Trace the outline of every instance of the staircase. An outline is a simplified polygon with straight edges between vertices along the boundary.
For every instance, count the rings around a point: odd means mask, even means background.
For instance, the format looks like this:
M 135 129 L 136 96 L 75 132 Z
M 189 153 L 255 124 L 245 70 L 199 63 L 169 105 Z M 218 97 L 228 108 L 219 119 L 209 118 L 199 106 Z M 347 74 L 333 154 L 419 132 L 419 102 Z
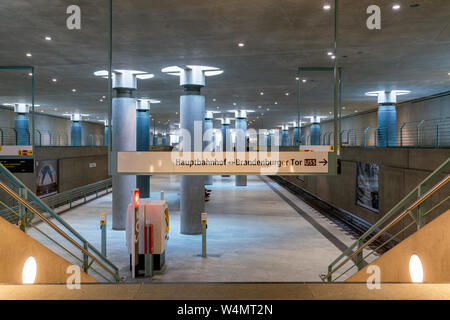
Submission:
M 98 250 L 57 214 L 22 182 L 0 163 L 0 209 L 6 210 L 10 217 L 16 217 L 8 220 L 16 222 L 22 231 L 31 235 L 39 235 L 38 239 L 42 244 L 51 243 L 53 247 L 57 247 L 52 251 L 74 264 L 80 266 L 85 273 L 89 273 L 92 277 L 102 282 L 120 282 L 121 278 L 119 277 L 118 268 L 102 254 Z
M 350 246 L 328 266 L 328 273 L 319 276 L 323 281 L 329 282 L 344 281 L 359 271 L 366 265 L 375 259 L 377 255 L 383 255 L 386 247 L 395 243 L 401 244 L 401 241 L 412 235 L 449 209 L 450 189 L 450 157 L 447 160 L 426 178 L 366 232 Z M 380 239 L 384 240 L 380 243 Z

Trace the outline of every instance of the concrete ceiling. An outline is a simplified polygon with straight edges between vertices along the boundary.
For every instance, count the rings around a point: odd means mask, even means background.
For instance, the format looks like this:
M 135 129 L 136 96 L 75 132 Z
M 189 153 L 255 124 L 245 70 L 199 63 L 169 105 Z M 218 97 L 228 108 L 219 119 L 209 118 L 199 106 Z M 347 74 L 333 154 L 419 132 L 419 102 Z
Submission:
M 154 73 L 156 78 L 139 81 L 135 97 L 145 96 L 160 99 L 162 103 L 153 106 L 151 113 L 160 131 L 168 127 L 167 122 L 178 122 L 179 96 L 182 92 L 176 78 L 162 73 L 161 68 L 172 65 L 199 64 L 223 68 L 225 72 L 221 75 L 207 79 L 206 88 L 202 91 L 206 98 L 208 110 L 227 110 L 238 107 L 257 110 L 249 119 L 260 118 L 251 125 L 261 127 L 261 117 L 265 128 L 272 128 L 297 118 L 297 67 L 332 67 L 334 62 L 326 53 L 333 50 L 333 9 L 326 11 L 322 7 L 333 0 L 156 0 L 113 1 L 113 67 L 142 70 Z M 450 0 L 340 0 L 339 45 L 338 49 L 339 63 L 343 70 L 343 97 L 344 115 L 373 108 L 376 104 L 376 99 L 364 95 L 366 91 L 400 89 L 412 90 L 411 94 L 401 99 L 411 99 L 446 91 L 450 84 Z M 107 0 L 78 0 L 82 15 L 81 30 L 68 30 L 66 26 L 66 8 L 74 2 L 66 0 L 3 0 L 0 4 L 1 65 L 32 65 L 36 67 L 36 102 L 45 113 L 58 114 L 77 111 L 91 115 L 91 119 L 105 119 L 107 112 L 107 101 L 98 101 L 106 94 L 107 80 L 93 77 L 93 71 L 107 68 Z M 331 73 L 310 72 L 299 75 L 308 81 L 301 84 L 301 116 L 320 115 L 329 116 L 333 103 L 333 82 Z M 29 102 L 30 78 L 25 71 L 0 71 L 0 103 Z M 366 8 L 374 3 L 382 8 L 382 30 L 368 30 L 366 26 Z M 401 10 L 392 10 L 393 3 L 401 4 Z M 45 41 L 44 36 L 52 36 L 52 41 Z M 413 9 L 410 4 L 421 4 Z M 25 57 L 28 51 L 33 57 Z M 241 41 L 245 47 L 237 46 Z

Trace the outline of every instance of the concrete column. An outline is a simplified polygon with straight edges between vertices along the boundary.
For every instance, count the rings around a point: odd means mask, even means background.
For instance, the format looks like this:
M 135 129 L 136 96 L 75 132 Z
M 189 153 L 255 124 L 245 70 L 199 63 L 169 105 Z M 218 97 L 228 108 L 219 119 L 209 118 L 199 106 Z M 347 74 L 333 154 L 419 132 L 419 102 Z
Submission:
M 71 146 L 80 146 L 83 144 L 81 143 L 82 137 L 82 127 L 80 122 L 82 118 L 80 114 L 72 114 L 71 117 Z
M 167 135 L 166 134 L 162 134 L 162 144 L 163 146 L 167 146 Z
M 31 143 L 30 133 L 29 126 L 29 120 L 28 116 L 29 112 L 29 106 L 25 104 L 15 104 L 14 109 L 16 116 L 14 120 L 14 127 L 16 131 L 16 145 L 30 145 Z
M 153 141 L 152 145 L 155 147 L 158 146 L 158 142 L 159 134 L 155 132 L 153 134 Z
M 293 146 L 295 147 L 299 147 L 301 142 L 301 128 L 297 127 L 294 127 L 293 130 Z
M 244 110 L 236 111 L 235 130 L 236 128 L 236 152 L 245 152 L 247 148 L 247 139 L 246 135 L 247 129 L 247 112 Z M 247 176 L 243 175 L 236 175 L 235 182 L 235 186 L 247 186 Z
M 109 125 L 108 120 L 104 120 L 104 127 L 105 125 L 104 130 L 104 146 L 108 146 L 109 140 Z
M 395 90 L 391 91 L 379 91 L 369 92 L 365 95 L 372 96 L 377 96 L 379 105 L 378 110 L 377 138 L 377 146 L 381 147 L 396 146 L 397 144 L 397 121 L 396 110 L 397 96 L 402 95 L 408 94 L 410 91 L 402 90 Z
M 314 122 L 313 122 L 310 127 L 311 145 L 320 145 L 320 123 Z
M 112 74 L 112 86 L 115 91 L 116 95 L 112 100 L 112 120 L 111 127 L 113 156 L 119 151 L 136 151 L 136 99 L 132 97 L 132 92 L 137 89 L 137 79 L 148 79 L 154 76 L 145 72 L 126 70 L 114 70 Z M 112 218 L 112 226 L 113 230 L 125 230 L 126 224 L 126 216 L 128 204 L 131 202 L 131 191 L 136 188 L 136 176 L 132 175 L 118 175 L 113 173 L 112 178 L 113 189 L 112 196 L 113 200 L 112 209 L 113 213 Z M 108 78 L 108 71 L 97 71 L 95 75 Z
M 146 99 L 137 99 L 136 104 L 136 151 L 149 151 L 150 141 L 150 113 L 151 103 L 160 103 L 156 100 Z M 136 177 L 136 185 L 139 190 L 141 198 L 150 198 L 150 176 L 146 175 L 140 175 Z
M 205 113 L 204 124 L 204 131 L 205 133 L 211 130 L 213 130 L 214 126 L 213 120 L 214 122 L 213 112 L 208 111 Z M 210 175 L 209 176 L 205 176 L 205 185 L 213 185 L 213 177 L 214 176 Z M 214 143 L 214 137 L 213 135 L 211 141 L 206 143 L 206 146 L 211 144 Z M 213 147 L 209 149 L 205 149 L 205 151 L 210 151 L 208 152 L 215 151 Z
M 228 151 L 230 151 L 232 143 L 231 139 L 230 124 L 230 119 L 226 118 L 224 118 L 223 117 L 221 126 L 222 144 L 222 150 L 224 153 Z M 231 175 L 222 175 L 222 177 L 228 177 Z
M 223 72 L 217 68 L 201 66 L 189 66 L 180 67 L 176 66 L 165 68 L 161 71 L 169 74 L 179 76 L 180 80 L 180 84 L 184 89 L 184 94 L 180 98 L 180 125 L 182 140 L 179 147 L 183 151 L 203 151 L 203 135 L 197 136 L 204 130 L 205 97 L 201 95 L 200 91 L 205 85 L 205 77 L 219 74 Z M 202 234 L 201 215 L 204 211 L 204 185 L 205 181 L 204 176 L 192 176 L 181 176 L 180 217 L 180 232 L 183 234 Z M 190 139 L 185 134 L 190 133 Z M 198 135 L 194 136 L 195 131 Z
M 289 127 L 287 125 L 283 125 L 282 128 L 282 141 L 281 145 L 285 147 L 289 146 Z

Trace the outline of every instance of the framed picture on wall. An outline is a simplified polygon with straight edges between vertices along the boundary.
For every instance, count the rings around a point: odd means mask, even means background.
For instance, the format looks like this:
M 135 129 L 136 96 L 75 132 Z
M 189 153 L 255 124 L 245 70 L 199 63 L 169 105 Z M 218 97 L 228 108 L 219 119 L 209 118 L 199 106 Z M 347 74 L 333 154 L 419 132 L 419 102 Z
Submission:
M 58 164 L 57 160 L 42 160 L 40 161 L 36 161 L 36 173 L 37 171 L 36 180 L 36 188 L 37 186 L 36 194 L 39 196 L 45 196 L 53 194 L 58 193 L 58 181 L 57 176 L 58 168 Z
M 357 169 L 356 196 L 356 204 L 360 206 L 368 209 L 375 212 L 379 213 L 379 167 L 377 164 L 357 162 Z

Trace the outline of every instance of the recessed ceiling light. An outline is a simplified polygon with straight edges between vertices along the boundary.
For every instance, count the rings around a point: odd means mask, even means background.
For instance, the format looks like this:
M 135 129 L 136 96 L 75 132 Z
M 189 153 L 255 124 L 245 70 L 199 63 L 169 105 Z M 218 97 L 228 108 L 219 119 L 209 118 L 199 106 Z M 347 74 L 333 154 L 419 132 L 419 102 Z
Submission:
M 32 57 L 32 54 L 30 53 L 26 53 L 27 58 L 28 57 Z
M 264 95 L 264 92 L 260 92 L 260 95 Z
M 279 102 L 274 102 L 275 105 L 279 104 L 277 103 Z
M 236 103 L 233 103 L 234 106 L 236 106 Z
M 77 90 L 76 89 L 72 89 L 72 92 L 76 92 Z
M 46 36 L 45 39 L 46 41 L 50 41 L 53 39 L 49 36 Z
M 29 74 L 28 72 L 28 76 L 33 76 L 33 73 L 30 72 Z
M 270 108 L 267 108 L 267 111 L 270 111 Z
M 330 57 L 333 59 L 335 59 L 337 57 L 334 55 Z
M 302 82 L 305 83 L 308 81 L 305 79 L 303 79 Z
M 103 99 L 98 100 L 101 102 L 103 102 Z
M 327 4 L 323 6 L 324 11 L 325 10 L 327 10 L 331 9 L 331 5 Z
M 262 108 L 262 106 L 258 106 L 258 108 Z
M 57 79 L 55 78 L 52 79 L 53 82 L 57 82 Z
M 299 79 L 297 76 L 296 78 L 297 82 Z
M 343 110 L 347 109 L 345 108 L 347 107 L 342 107 Z
M 217 100 L 215 98 L 211 100 L 214 102 Z
M 59 109 L 55 108 L 54 107 L 54 111 L 57 111 Z
M 393 5 L 393 9 L 396 10 L 400 9 L 402 7 L 398 4 L 394 4 L 396 5 Z
M 219 107 L 215 107 L 218 109 L 219 109 Z
M 328 52 L 329 57 L 330 56 L 333 55 L 333 52 Z
M 238 43 L 239 48 L 240 47 L 244 47 L 244 43 Z
M 102 96 L 102 99 L 106 99 L 106 96 Z
M 286 96 L 290 96 L 289 95 L 288 91 L 287 93 L 285 93 Z
M 353 111 L 356 113 L 359 111 L 357 110 Z

